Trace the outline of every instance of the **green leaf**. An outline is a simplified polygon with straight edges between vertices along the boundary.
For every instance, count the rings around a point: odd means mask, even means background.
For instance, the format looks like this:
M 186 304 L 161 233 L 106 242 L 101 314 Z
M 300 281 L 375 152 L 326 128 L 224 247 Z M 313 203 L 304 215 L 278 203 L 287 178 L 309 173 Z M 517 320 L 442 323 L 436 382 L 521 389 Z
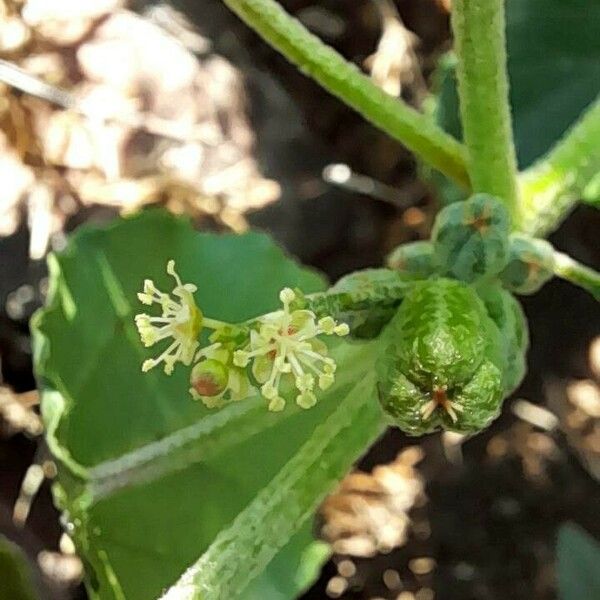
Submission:
M 317 506 L 323 498 L 383 429 L 382 414 L 375 401 L 370 401 L 374 386 L 374 375 L 370 373 L 357 382 L 331 415 L 318 426 L 307 441 L 277 475 L 236 518 L 230 527 L 221 531 L 209 548 L 182 576 L 160 600 L 218 600 L 231 597 L 253 577 L 264 568 L 282 545 Z
M 567 523 L 560 526 L 557 545 L 557 562 L 559 595 L 562 600 L 590 600 L 594 598 L 600 598 L 600 544 L 582 529 L 572 523 Z
M 331 414 L 356 379 L 372 368 L 372 346 L 340 344 L 332 351 L 338 363 L 338 379 L 319 404 L 308 412 L 291 406 L 282 413 L 268 413 L 264 399 L 252 398 L 215 411 L 191 400 L 187 392 L 188 369 L 178 366 L 171 378 L 156 370 L 142 375 L 140 364 L 150 353 L 141 346 L 132 319 L 141 308 L 135 296 L 147 276 L 154 279 L 159 288 L 170 289 L 164 266 L 168 259 L 174 259 L 183 280 L 197 284 L 196 301 L 208 317 L 236 321 L 247 319 L 279 306 L 278 292 L 283 286 L 297 287 L 308 293 L 325 289 L 324 279 L 292 262 L 263 234 L 236 235 L 196 234 L 187 222 L 152 210 L 130 219 L 122 219 L 105 229 L 85 228 L 75 235 L 64 253 L 50 258 L 51 282 L 48 307 L 33 318 L 37 375 L 44 390 L 42 404 L 49 445 L 59 462 L 59 476 L 54 495 L 69 520 L 78 549 L 86 561 L 87 586 L 93 598 L 144 600 L 156 597 L 178 577 L 294 455 L 315 428 Z M 248 598 L 291 598 L 314 579 L 326 553 L 312 540 L 309 524 L 292 539 L 259 580 L 248 589 Z
M 521 168 L 525 168 L 550 148 L 596 97 L 600 78 L 600 37 L 597 32 L 600 19 L 600 1 L 593 0 L 507 0 L 506 8 L 507 22 L 508 66 L 513 119 L 518 157 Z M 449 133 L 461 137 L 458 116 L 458 105 L 452 60 L 442 62 L 440 77 L 442 82 L 437 112 L 438 120 Z
M 0 535 L 0 600 L 35 600 L 39 596 L 35 593 L 32 581 L 32 575 L 28 564 L 23 554 L 17 546 Z

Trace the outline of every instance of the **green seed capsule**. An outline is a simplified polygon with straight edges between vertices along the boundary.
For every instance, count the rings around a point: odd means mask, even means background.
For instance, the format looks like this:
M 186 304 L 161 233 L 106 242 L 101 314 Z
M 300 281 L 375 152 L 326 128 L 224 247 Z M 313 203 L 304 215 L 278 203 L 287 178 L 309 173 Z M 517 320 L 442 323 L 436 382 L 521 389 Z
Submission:
M 516 293 L 525 295 L 535 293 L 553 276 L 554 266 L 554 252 L 552 246 L 546 241 L 514 233 L 510 238 L 510 246 L 508 262 L 500 274 L 500 279 L 506 288 Z
M 436 265 L 442 274 L 467 282 L 474 282 L 484 277 L 498 274 L 505 266 L 508 259 L 509 243 L 508 239 L 510 223 L 509 216 L 502 202 L 494 197 L 486 194 L 477 194 L 463 202 L 457 202 L 446 207 L 438 213 L 432 233 Z
M 407 273 L 424 278 L 428 277 L 435 272 L 433 245 L 427 241 L 418 241 L 398 246 L 387 258 L 387 266 L 394 270 Z
M 484 302 L 488 313 L 500 331 L 500 341 L 505 365 L 502 370 L 503 376 L 503 385 L 505 397 L 511 394 L 520 384 L 526 372 L 526 356 L 529 344 L 529 338 L 527 321 L 519 302 L 511 293 L 496 285 L 494 286 L 487 286 L 477 291 Z
M 379 398 L 384 409 L 398 427 L 410 435 L 420 435 L 440 428 L 466 433 L 473 433 L 486 427 L 499 414 L 503 397 L 502 373 L 503 363 L 499 330 L 487 313 L 485 306 L 472 287 L 450 279 L 439 278 L 418 282 L 406 297 L 384 333 L 385 349 L 377 364 Z

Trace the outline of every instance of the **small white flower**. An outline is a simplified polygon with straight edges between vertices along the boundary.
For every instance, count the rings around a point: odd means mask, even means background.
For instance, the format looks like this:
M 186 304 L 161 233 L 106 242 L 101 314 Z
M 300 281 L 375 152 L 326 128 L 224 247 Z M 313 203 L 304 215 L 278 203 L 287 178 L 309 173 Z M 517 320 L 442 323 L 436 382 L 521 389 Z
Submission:
M 297 404 L 303 408 L 309 408 L 315 405 L 317 399 L 314 392 L 315 384 L 323 391 L 333 384 L 336 365 L 334 360 L 327 356 L 327 346 L 316 337 L 322 334 L 343 336 L 349 333 L 347 324 L 338 324 L 331 316 L 318 320 L 312 311 L 304 310 L 290 311 L 290 303 L 297 297 L 291 288 L 284 288 L 279 294 L 284 308 L 258 318 L 258 330 L 251 331 L 249 344 L 245 348 L 234 353 L 233 363 L 239 367 L 246 367 L 252 360 L 252 372 L 257 381 L 262 384 L 261 393 L 269 402 L 269 411 L 279 411 L 284 408 L 285 402 L 280 393 L 282 378 L 292 379 L 298 392 L 296 399 Z
M 176 284 L 172 291 L 172 296 L 157 289 L 152 280 L 145 280 L 143 292 L 137 294 L 139 300 L 145 305 L 159 304 L 162 310 L 161 317 L 153 317 L 146 314 L 139 314 L 135 316 L 135 322 L 142 341 L 146 347 L 150 347 L 162 340 L 172 338 L 171 343 L 158 357 L 146 360 L 142 366 L 142 371 L 146 372 L 164 361 L 164 370 L 165 374 L 171 374 L 177 361 L 187 365 L 191 364 L 196 350 L 199 344 L 198 337 L 203 324 L 203 315 L 195 303 L 193 293 L 198 289 L 192 284 L 182 284 L 181 279 L 175 271 L 175 264 L 173 260 L 169 260 L 167 266 L 167 273 L 175 279 Z

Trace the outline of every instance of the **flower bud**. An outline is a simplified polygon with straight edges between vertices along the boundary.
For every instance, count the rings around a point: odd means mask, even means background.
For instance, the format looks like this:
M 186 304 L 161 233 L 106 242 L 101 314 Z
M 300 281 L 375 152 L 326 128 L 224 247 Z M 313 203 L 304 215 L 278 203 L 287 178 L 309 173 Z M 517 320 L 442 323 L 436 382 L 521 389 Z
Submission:
M 470 283 L 487 276 L 498 274 L 505 266 L 508 260 L 510 219 L 505 207 L 499 199 L 486 194 L 477 194 L 463 202 L 457 202 L 446 207 L 438 213 L 432 232 L 432 240 L 434 247 L 434 260 L 441 274 Z
M 195 392 L 194 397 L 213 397 L 218 396 L 226 390 L 229 378 L 229 371 L 226 365 L 214 359 L 206 359 L 196 364 L 191 371 L 190 379 L 191 391 Z
M 500 274 L 500 280 L 505 288 L 515 293 L 524 295 L 536 293 L 553 275 L 554 267 L 554 251 L 551 245 L 546 241 L 517 234 L 513 234 L 510 238 L 510 246 L 508 262 Z
M 394 270 L 411 274 L 416 276 L 425 278 L 435 273 L 433 245 L 427 241 L 417 241 L 398 246 L 387 258 L 387 266 Z

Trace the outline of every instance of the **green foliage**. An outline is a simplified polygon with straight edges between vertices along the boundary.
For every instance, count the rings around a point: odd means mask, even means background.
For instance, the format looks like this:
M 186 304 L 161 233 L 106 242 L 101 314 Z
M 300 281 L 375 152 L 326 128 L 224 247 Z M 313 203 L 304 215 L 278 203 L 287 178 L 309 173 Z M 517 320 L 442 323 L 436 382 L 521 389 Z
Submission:
M 454 203 L 442 209 L 437 215 L 432 232 L 432 239 L 434 250 L 434 260 L 440 273 L 469 283 L 495 275 L 505 267 L 508 256 L 509 217 L 505 207 L 501 201 L 487 194 L 477 194 L 463 202 Z
M 600 95 L 584 112 L 557 143 L 541 158 L 520 175 L 521 204 L 517 221 L 517 229 L 530 235 L 545 236 L 558 227 L 580 199 L 596 206 L 600 206 Z
M 557 548 L 557 560 L 558 582 L 560 600 L 588 600 L 600 598 L 600 544 L 581 528 L 569 523 L 560 526 L 558 537 Z
M 165 261 L 174 257 L 184 277 L 197 282 L 199 304 L 211 314 L 234 321 L 246 319 L 276 307 L 278 290 L 284 285 L 301 287 L 308 292 L 323 289 L 323 279 L 290 261 L 265 235 L 249 234 L 245 236 L 197 234 L 183 221 L 154 210 L 104 229 L 84 228 L 74 237 L 65 252 L 51 259 L 51 290 L 47 308 L 34 318 L 37 375 L 43 390 L 42 406 L 49 445 L 59 461 L 59 478 L 55 488 L 56 497 L 71 524 L 78 549 L 85 559 L 88 589 L 93 597 L 139 599 L 154 597 L 175 580 L 293 456 L 314 429 L 332 413 L 358 373 L 369 368 L 362 345 L 332 351 L 340 364 L 340 377 L 318 406 L 308 412 L 293 408 L 277 415 L 266 412 L 264 401 L 255 397 L 213 412 L 188 397 L 186 369 L 177 368 L 170 378 L 159 372 L 142 373 L 139 366 L 148 353 L 142 348 L 132 318 L 138 307 L 136 292 L 147 275 L 163 281 Z M 288 599 L 297 592 L 296 582 L 308 583 L 316 575 L 323 553 L 311 552 L 310 528 L 303 529 L 284 550 L 285 559 L 275 559 L 250 597 L 263 598 L 267 588 Z
M 555 251 L 554 255 L 555 271 L 555 275 L 564 279 L 588 291 L 596 300 L 600 302 L 600 273 L 586 266 L 579 263 L 566 254 Z
M 32 577 L 29 566 L 26 559 L 18 547 L 0 535 L 0 600 L 36 600 L 38 596 L 32 583 Z
M 223 0 L 226 5 L 301 71 L 315 80 L 324 88 L 361 114 L 370 122 L 407 146 L 410 150 L 462 186 L 469 187 L 469 178 L 466 171 L 466 160 L 464 147 L 440 128 L 431 120 L 411 107 L 401 99 L 390 96 L 357 68 L 354 64 L 347 61 L 336 51 L 322 42 L 297 20 L 285 12 L 279 3 L 273 0 Z
M 414 276 L 382 268 L 380 269 L 367 269 L 355 272 L 343 277 L 325 293 L 320 293 L 300 298 L 297 303 L 298 308 L 307 308 L 313 311 L 319 316 L 333 315 L 349 325 L 353 337 L 369 339 L 377 336 L 385 324 L 391 319 L 402 299 L 411 288 L 414 280 Z
M 461 123 L 468 154 L 468 169 L 473 191 L 492 194 L 502 199 L 514 214 L 518 209 L 517 168 L 508 95 L 508 81 L 506 69 L 505 11 L 505 0 L 453 0 L 451 15 L 454 49 L 458 58 L 456 66 Z
M 200 597 L 204 600 L 217 600 L 234 597 L 249 579 L 260 573 L 282 544 L 313 511 L 324 496 L 344 474 L 352 463 L 382 430 L 382 414 L 376 403 L 370 400 L 374 385 L 373 373 L 367 373 L 354 385 L 328 417 L 314 430 L 296 454 L 236 518 L 229 528 L 222 530 L 208 549 L 193 566 L 189 568 L 163 598 L 163 600 L 177 600 Z M 194 588 L 194 594 L 189 593 L 190 587 Z
M 477 432 L 487 426 L 499 413 L 503 397 L 502 372 L 505 367 L 505 357 L 498 351 L 500 333 L 473 288 L 463 283 L 447 279 L 430 279 L 416 284 L 406 297 L 384 333 L 387 344 L 377 364 L 380 401 L 397 426 L 410 435 L 418 435 L 440 428 L 469 433 Z

